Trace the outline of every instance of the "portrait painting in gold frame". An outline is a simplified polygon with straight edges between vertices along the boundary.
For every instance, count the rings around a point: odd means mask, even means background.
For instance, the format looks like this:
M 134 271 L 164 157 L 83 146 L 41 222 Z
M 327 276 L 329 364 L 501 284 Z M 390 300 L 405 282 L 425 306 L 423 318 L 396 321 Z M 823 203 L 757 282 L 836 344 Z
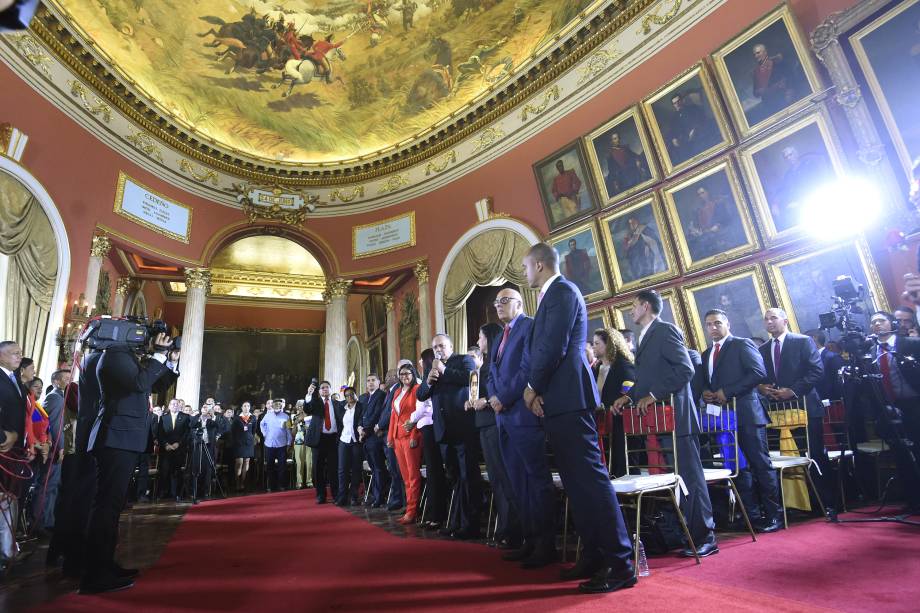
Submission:
M 696 347 L 702 351 L 710 343 L 704 327 L 705 313 L 711 309 L 720 309 L 726 312 L 734 336 L 767 340 L 768 336 L 764 325 L 763 314 L 772 304 L 764 273 L 758 264 L 717 274 L 686 285 L 681 288 L 689 319 L 689 323 Z
M 662 310 L 659 316 L 661 320 L 674 324 L 687 336 L 687 329 L 680 301 L 679 293 L 673 287 L 659 291 L 662 299 Z M 632 300 L 613 305 L 611 309 L 613 316 L 613 325 L 620 330 L 627 329 L 632 331 L 636 336 L 636 341 L 641 328 L 633 323 L 631 316 Z
M 609 293 L 608 281 L 604 268 L 605 257 L 601 249 L 595 222 L 591 220 L 585 223 L 549 239 L 549 244 L 555 247 L 560 257 L 560 272 L 580 289 L 586 303 L 605 298 Z
M 638 107 L 631 107 L 596 129 L 585 137 L 585 146 L 599 195 L 602 207 L 624 200 L 650 186 L 658 180 L 659 175 L 653 152 Z

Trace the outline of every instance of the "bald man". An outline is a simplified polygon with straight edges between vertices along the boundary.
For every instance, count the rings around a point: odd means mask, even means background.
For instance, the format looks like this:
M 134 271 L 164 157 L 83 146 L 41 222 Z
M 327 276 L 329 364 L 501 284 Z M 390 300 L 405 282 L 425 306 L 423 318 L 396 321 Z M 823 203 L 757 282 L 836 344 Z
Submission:
M 495 413 L 499 432 L 500 451 L 506 467 L 522 525 L 524 541 L 520 549 L 509 552 L 502 557 L 509 561 L 520 561 L 525 568 L 538 568 L 556 560 L 554 532 L 554 519 L 555 493 L 550 470 L 546 459 L 545 434 L 541 420 L 528 409 L 523 399 L 523 392 L 527 385 L 527 373 L 521 366 L 525 346 L 531 334 L 533 319 L 524 314 L 522 295 L 514 289 L 508 288 L 500 291 L 493 303 L 504 330 L 500 341 L 490 348 L 491 365 L 488 385 L 489 405 Z

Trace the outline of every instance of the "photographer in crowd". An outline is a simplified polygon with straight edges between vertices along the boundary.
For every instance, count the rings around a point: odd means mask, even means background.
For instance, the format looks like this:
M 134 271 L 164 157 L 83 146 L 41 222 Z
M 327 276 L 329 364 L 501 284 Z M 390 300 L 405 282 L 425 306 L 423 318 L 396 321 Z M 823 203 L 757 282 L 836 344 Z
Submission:
M 131 587 L 138 571 L 120 567 L 114 559 L 118 536 L 119 516 L 125 505 L 128 486 L 139 456 L 146 449 L 149 435 L 150 395 L 158 383 L 168 387 L 178 378 L 179 349 L 172 347 L 170 337 L 160 332 L 153 340 L 151 357 L 141 360 L 129 344 L 114 345 L 104 350 L 97 366 L 100 404 L 96 419 L 90 432 L 87 449 L 94 455 L 97 465 L 96 491 L 87 529 L 87 565 L 80 589 L 80 593 L 89 594 L 113 591 Z

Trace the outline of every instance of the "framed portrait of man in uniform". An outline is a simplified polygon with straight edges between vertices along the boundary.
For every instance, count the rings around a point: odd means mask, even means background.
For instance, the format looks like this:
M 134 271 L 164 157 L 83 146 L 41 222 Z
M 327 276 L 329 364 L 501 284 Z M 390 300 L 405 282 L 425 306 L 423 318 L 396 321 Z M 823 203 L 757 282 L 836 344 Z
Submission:
M 652 185 L 659 177 L 650 144 L 647 138 L 641 115 L 637 107 L 632 107 L 604 124 L 585 137 L 585 144 L 603 207 L 622 200 Z
M 591 186 L 588 170 L 579 142 L 575 141 L 569 145 L 535 164 L 534 169 L 542 202 L 549 227 L 551 231 L 598 210 L 597 200 Z
M 696 347 L 701 351 L 708 346 L 708 336 L 705 332 L 705 313 L 711 309 L 717 308 L 726 312 L 731 326 L 731 331 L 734 336 L 755 339 L 755 343 L 760 344 L 768 338 L 764 323 L 763 314 L 772 303 L 764 273 L 758 264 L 707 277 L 681 287 L 681 291 L 688 311 L 689 323 Z
M 548 242 L 556 249 L 560 257 L 560 272 L 578 287 L 586 302 L 605 298 L 609 292 L 606 274 L 603 269 L 604 256 L 601 250 L 594 221 L 590 221 L 571 230 L 550 238 Z
M 712 55 L 716 75 L 725 97 L 730 112 L 741 134 L 745 136 L 768 126 L 808 104 L 810 98 L 823 87 L 810 52 L 800 33 L 790 10 L 784 4 L 770 13 Z

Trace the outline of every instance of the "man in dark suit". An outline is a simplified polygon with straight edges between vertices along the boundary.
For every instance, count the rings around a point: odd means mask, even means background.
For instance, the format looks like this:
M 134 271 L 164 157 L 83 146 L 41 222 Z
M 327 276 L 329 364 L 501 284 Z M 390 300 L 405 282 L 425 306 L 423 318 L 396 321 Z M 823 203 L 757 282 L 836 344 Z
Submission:
M 360 485 L 363 480 L 363 447 L 359 440 L 358 426 L 361 422 L 364 407 L 358 400 L 356 391 L 352 386 L 344 389 L 345 402 L 335 406 L 335 415 L 339 437 L 337 451 L 338 468 L 337 472 L 338 486 L 338 496 L 334 503 L 339 506 L 354 506 L 358 504 L 358 494 Z
M 181 493 L 180 486 L 182 482 L 182 469 L 187 455 L 190 420 L 189 415 L 182 412 L 182 401 L 178 399 L 171 399 L 168 405 L 168 411 L 161 417 L 157 438 L 159 442 L 160 462 L 159 468 L 160 482 L 160 494 L 168 486 L 170 498 L 179 503 Z
M 316 488 L 317 504 L 326 504 L 326 486 L 329 486 L 333 500 L 338 499 L 338 435 L 341 431 L 336 418 L 337 406 L 342 404 L 331 397 L 331 384 L 327 381 L 321 381 L 317 395 L 316 385 L 311 383 L 305 398 L 305 410 L 312 418 L 305 440 L 306 444 L 312 448 L 313 458 L 313 481 Z
M 877 346 L 874 353 L 882 379 L 882 391 L 887 402 L 894 405 L 901 413 L 901 426 L 898 435 L 912 442 L 912 449 L 902 444 L 894 445 L 898 475 L 907 502 L 907 512 L 912 513 L 920 512 L 920 472 L 918 468 L 920 441 L 920 378 L 916 364 L 920 362 L 920 339 L 893 334 L 894 317 L 886 312 L 880 311 L 873 314 L 870 319 L 871 332 L 877 336 Z
M 830 350 L 826 347 L 827 338 L 825 332 L 819 328 L 805 332 L 814 342 L 818 349 L 824 371 L 824 375 L 815 387 L 821 400 L 840 400 L 843 396 L 842 387 L 839 373 L 845 364 L 843 358 L 837 353 Z
M 28 391 L 22 384 L 16 372 L 22 360 L 22 352 L 20 346 L 12 341 L 5 341 L 0 344 L 0 369 L 2 373 L 0 384 L 0 453 L 8 453 L 15 447 L 23 448 L 25 440 L 24 435 L 25 419 L 28 403 Z M 0 570 L 6 570 L 16 557 L 15 536 L 18 515 L 15 500 L 16 492 L 0 497 L 0 547 Z
M 823 420 L 824 408 L 815 387 L 824 377 L 823 365 L 816 346 L 808 336 L 788 332 L 788 320 L 786 312 L 779 308 L 771 308 L 764 313 L 765 327 L 772 338 L 758 348 L 766 366 L 766 377 L 758 387 L 759 394 L 768 402 L 789 401 L 799 399 L 804 401 L 808 416 L 808 437 L 810 445 L 811 457 L 817 461 L 821 475 L 812 475 L 820 496 L 829 514 L 833 515 L 833 490 L 830 479 L 828 458 L 824 445 Z
M 705 328 L 713 344 L 703 353 L 703 402 L 718 406 L 735 401 L 739 448 L 749 464 L 739 472 L 739 490 L 750 518 L 760 532 L 775 532 L 783 526 L 779 499 L 779 483 L 769 457 L 766 435 L 767 416 L 756 390 L 757 385 L 763 380 L 766 374 L 763 358 L 751 340 L 732 336 L 727 314 L 719 309 L 712 309 L 705 314 Z M 752 494 L 755 481 L 760 504 Z
M 390 488 L 387 497 L 387 511 L 397 511 L 405 507 L 405 486 L 399 468 L 394 448 L 386 446 L 385 439 L 388 430 L 392 412 L 392 403 L 395 395 L 401 386 L 395 379 L 395 371 L 391 380 L 388 375 L 387 381 L 391 381 L 384 400 L 384 407 L 381 412 L 379 420 L 374 428 L 374 434 L 379 440 L 384 449 L 384 454 L 390 479 Z M 411 365 L 412 360 L 402 359 L 397 364 L 397 369 L 407 363 Z
M 119 515 L 124 507 L 129 483 L 140 453 L 146 449 L 149 433 L 149 406 L 150 396 L 155 385 L 170 386 L 176 379 L 179 350 L 169 350 L 170 340 L 165 334 L 159 334 L 152 343 L 153 357 L 143 362 L 139 361 L 132 348 L 126 345 L 114 346 L 105 350 L 97 366 L 102 410 L 90 434 L 89 447 L 97 461 L 97 487 L 87 531 L 87 568 L 81 584 L 80 593 L 96 593 L 123 589 L 132 585 L 136 571 L 119 567 L 113 559 L 117 543 Z
M 45 396 L 43 407 L 48 415 L 50 441 L 52 445 L 53 455 L 50 459 L 48 469 L 51 474 L 48 478 L 44 504 L 43 517 L 39 519 L 40 525 L 46 529 L 53 529 L 55 521 L 54 512 L 60 486 L 61 472 L 61 464 L 64 454 L 63 448 L 64 440 L 62 427 L 64 423 L 64 391 L 69 383 L 71 375 L 69 370 L 57 370 L 51 375 L 52 390 Z
M 681 332 L 672 324 L 659 320 L 663 300 L 655 290 L 641 290 L 633 301 L 631 316 L 634 324 L 640 327 L 636 357 L 636 381 L 629 393 L 614 404 L 614 410 L 620 410 L 631 402 L 642 412 L 656 401 L 667 401 L 672 398 L 675 416 L 676 446 L 676 458 L 678 470 L 689 494 L 681 499 L 681 508 L 686 520 L 698 556 L 703 557 L 718 553 L 711 502 L 700 458 L 700 419 L 692 396 L 691 385 L 695 370 Z M 694 551 L 688 547 L 681 554 L 694 557 Z
M 523 354 L 522 367 L 526 370 L 528 383 L 523 393 L 525 404 L 543 422 L 567 496 L 573 509 L 575 525 L 584 545 L 584 552 L 578 564 L 564 573 L 565 578 L 592 577 L 578 587 L 586 593 L 608 592 L 635 585 L 636 579 L 632 563 L 632 545 L 614 490 L 600 452 L 594 411 L 601 401 L 584 351 L 587 335 L 587 314 L 581 291 L 559 273 L 559 255 L 553 247 L 545 243 L 539 243 L 530 248 L 523 262 L 529 286 L 539 290 L 539 304 L 529 339 Z
M 508 288 L 500 291 L 494 303 L 499 319 L 505 326 L 501 340 L 490 349 L 491 355 L 490 375 L 487 385 L 490 408 L 495 412 L 499 435 L 500 448 L 520 516 L 524 541 L 521 548 L 503 555 L 503 560 L 524 562 L 530 567 L 556 559 L 555 536 L 555 490 L 546 455 L 545 433 L 540 419 L 527 408 L 523 399 L 529 373 L 521 367 L 525 347 L 530 341 L 533 319 L 524 314 L 522 296 L 515 290 Z
M 363 442 L 364 452 L 372 474 L 371 492 L 368 498 L 368 504 L 374 508 L 382 507 L 385 503 L 390 484 L 390 477 L 387 470 L 383 439 L 375 435 L 374 428 L 379 422 L 385 407 L 386 392 L 380 388 L 380 379 L 376 373 L 370 373 L 366 379 L 367 391 L 358 398 L 364 409 L 360 423 L 358 427 L 359 439 Z
M 482 499 L 481 474 L 479 463 L 481 452 L 473 413 L 464 409 L 470 394 L 470 373 L 476 368 L 473 358 L 466 354 L 455 353 L 452 341 L 447 334 L 438 334 L 432 340 L 432 348 L 436 357 L 418 389 L 417 398 L 422 401 L 430 399 L 432 403 L 434 432 L 436 439 L 446 451 L 445 460 L 449 473 L 456 475 L 453 499 L 453 512 L 441 533 L 460 539 L 480 538 L 480 515 Z
M 218 424 L 214 417 L 214 405 L 205 404 L 202 408 L 200 414 L 191 418 L 189 422 L 189 434 L 188 443 L 190 451 L 189 460 L 189 471 L 191 475 L 191 494 L 193 504 L 197 504 L 199 497 L 210 498 L 213 473 L 212 466 L 216 453 L 216 444 L 218 436 Z

